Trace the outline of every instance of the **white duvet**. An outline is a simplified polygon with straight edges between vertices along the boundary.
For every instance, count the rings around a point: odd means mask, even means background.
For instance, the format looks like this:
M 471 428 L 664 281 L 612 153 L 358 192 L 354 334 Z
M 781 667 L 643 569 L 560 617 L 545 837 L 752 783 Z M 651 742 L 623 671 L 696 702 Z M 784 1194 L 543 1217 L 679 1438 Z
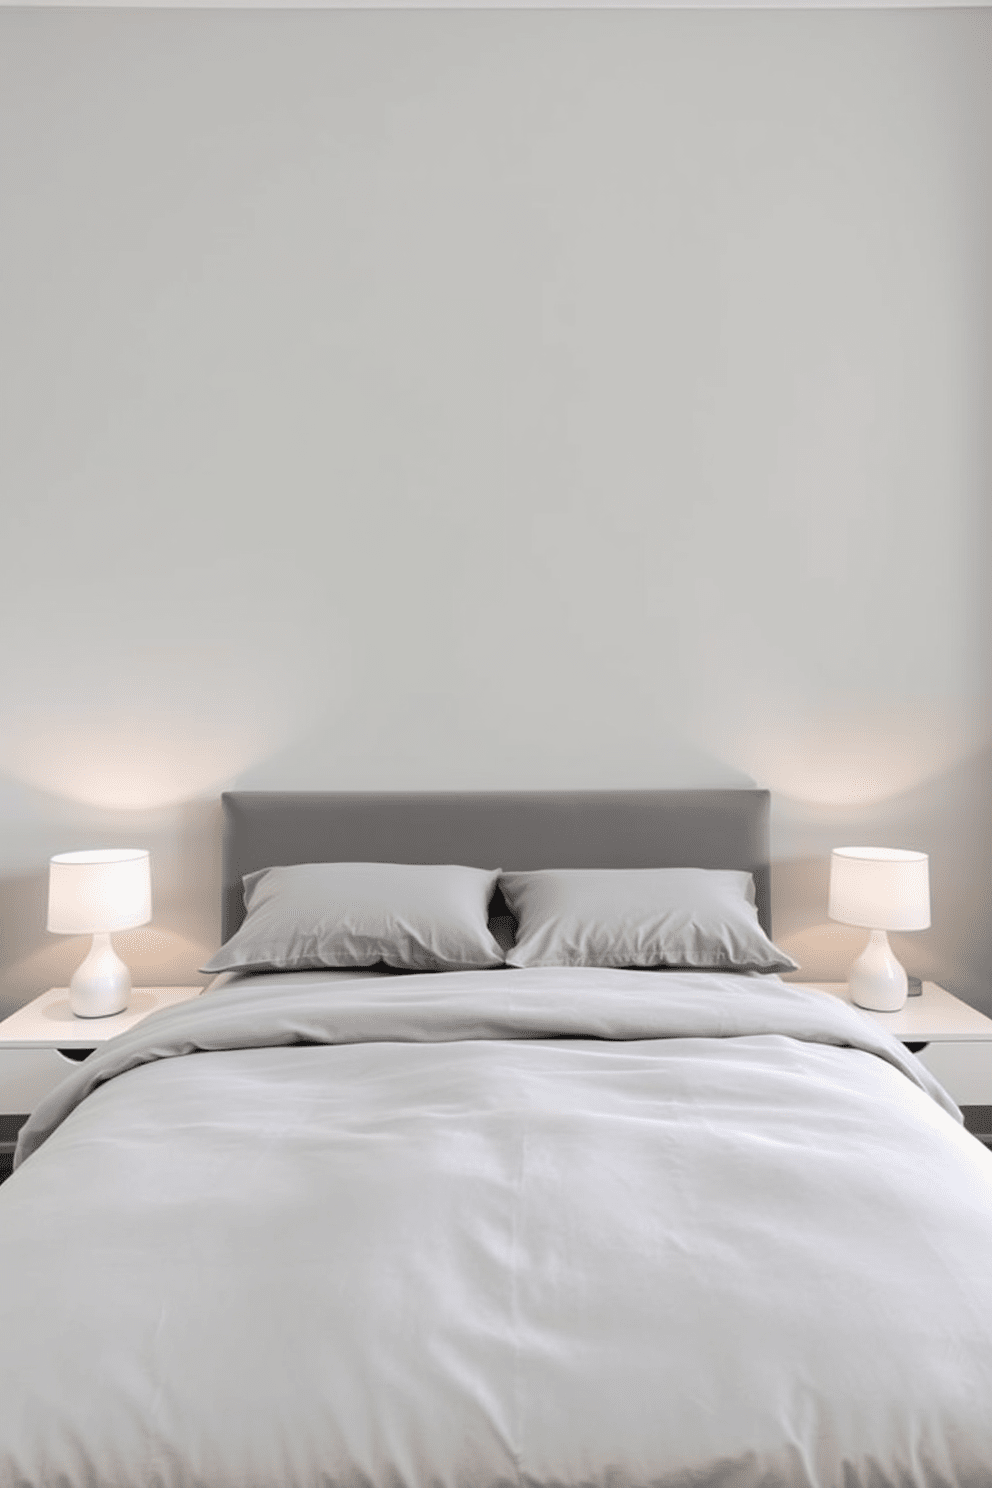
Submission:
M 767 977 L 576 970 L 504 971 L 337 980 L 315 974 L 250 979 L 156 1015 L 91 1058 L 37 1111 L 22 1136 L 20 1167 L 0 1191 L 0 1488 L 445 1488 L 819 1485 L 828 1488 L 992 1485 L 992 1156 L 962 1130 L 955 1107 L 913 1057 L 841 1002 Z

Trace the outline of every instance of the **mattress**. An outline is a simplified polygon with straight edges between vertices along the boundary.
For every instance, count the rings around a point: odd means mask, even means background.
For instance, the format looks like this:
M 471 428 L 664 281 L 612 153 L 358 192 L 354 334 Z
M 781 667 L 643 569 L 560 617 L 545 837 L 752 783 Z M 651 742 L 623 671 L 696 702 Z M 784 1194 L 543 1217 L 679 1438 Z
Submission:
M 317 1488 L 494 1488 L 498 1485 L 881 1485 L 992 1484 L 992 1156 L 964 1131 L 955 1106 L 913 1055 L 842 1002 L 769 976 L 545 968 L 379 977 L 306 973 L 233 979 L 193 1001 L 155 1015 L 93 1056 L 40 1106 L 22 1133 L 16 1173 L 0 1190 L 0 1254 L 6 1283 L 0 1313 L 0 1485 L 112 1488 Z

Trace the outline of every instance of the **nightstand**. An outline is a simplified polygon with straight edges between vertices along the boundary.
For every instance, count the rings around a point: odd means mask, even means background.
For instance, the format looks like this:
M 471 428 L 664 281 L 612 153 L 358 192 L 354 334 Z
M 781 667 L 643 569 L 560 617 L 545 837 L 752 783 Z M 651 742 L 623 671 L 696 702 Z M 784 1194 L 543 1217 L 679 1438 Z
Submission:
M 0 1022 L 0 1181 L 8 1175 L 18 1130 L 36 1105 L 104 1041 L 128 1030 L 156 1010 L 197 997 L 204 988 L 199 986 L 133 988 L 127 1010 L 110 1016 L 91 1019 L 75 1017 L 70 1008 L 68 988 L 52 988 Z
M 900 1010 L 893 1012 L 877 1012 L 858 1008 L 859 1013 L 891 1033 L 907 1046 L 935 1076 L 962 1109 L 968 1129 L 987 1143 L 992 1143 L 992 1020 L 933 982 L 923 982 L 921 995 L 909 998 Z M 845 1000 L 850 1002 L 846 983 L 801 983 Z

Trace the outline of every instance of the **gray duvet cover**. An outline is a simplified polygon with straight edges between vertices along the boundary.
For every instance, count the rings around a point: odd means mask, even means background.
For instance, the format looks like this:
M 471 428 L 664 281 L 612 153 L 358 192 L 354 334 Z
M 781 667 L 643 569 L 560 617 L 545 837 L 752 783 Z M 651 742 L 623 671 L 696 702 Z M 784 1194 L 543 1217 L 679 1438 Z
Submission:
M 0 1191 L 0 1485 L 4 1488 L 437 1488 L 820 1485 L 824 1488 L 992 1484 L 992 1157 L 962 1130 L 955 1107 L 913 1057 L 841 1002 L 767 977 L 547 969 L 344 979 L 317 974 L 252 978 L 154 1016 L 92 1057 L 42 1105 L 22 1135 L 18 1170 Z

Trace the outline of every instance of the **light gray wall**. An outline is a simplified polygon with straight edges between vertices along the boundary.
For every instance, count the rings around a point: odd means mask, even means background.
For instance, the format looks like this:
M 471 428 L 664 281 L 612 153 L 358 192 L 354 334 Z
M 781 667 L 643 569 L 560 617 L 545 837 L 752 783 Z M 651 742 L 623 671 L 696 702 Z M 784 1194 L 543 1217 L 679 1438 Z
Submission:
M 825 921 L 829 846 L 869 840 L 931 852 L 934 929 L 898 943 L 908 964 L 991 1010 L 992 730 L 989 597 L 992 352 L 992 11 L 249 12 L 6 11 L 0 13 L 0 382 L 4 640 L 0 684 L 0 992 L 7 1010 L 68 975 L 84 949 L 43 929 L 47 856 L 73 847 L 135 843 L 153 850 L 155 926 L 121 938 L 139 981 L 186 981 L 218 939 L 219 790 L 226 787 L 583 787 L 761 783 L 774 791 L 775 930 L 811 976 L 843 976 L 862 936 Z

